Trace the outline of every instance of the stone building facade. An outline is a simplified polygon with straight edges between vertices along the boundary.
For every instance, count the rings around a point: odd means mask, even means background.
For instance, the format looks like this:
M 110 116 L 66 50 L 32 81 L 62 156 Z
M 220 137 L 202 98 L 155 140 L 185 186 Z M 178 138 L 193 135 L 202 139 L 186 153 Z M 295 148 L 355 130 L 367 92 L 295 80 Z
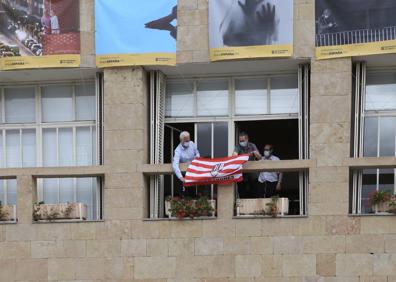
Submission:
M 352 158 L 354 62 L 367 61 L 368 69 L 385 68 L 391 71 L 393 56 L 351 58 L 317 61 L 314 57 L 314 0 L 294 0 L 294 58 L 278 60 L 263 60 L 210 64 L 208 46 L 208 6 L 206 0 L 178 0 L 178 23 L 177 67 L 158 69 L 168 76 L 203 77 L 208 74 L 221 76 L 262 72 L 267 73 L 297 70 L 299 64 L 310 65 L 309 160 L 282 160 L 274 167 L 280 170 L 305 169 L 310 173 L 307 200 L 307 214 L 300 216 L 273 218 L 238 218 L 234 216 L 234 190 L 232 186 L 220 186 L 217 190 L 217 217 L 213 219 L 181 220 L 148 219 L 149 174 L 171 173 L 170 165 L 149 165 L 149 114 L 150 110 L 147 72 L 156 68 L 128 67 L 99 70 L 95 69 L 93 0 L 83 0 L 80 6 L 82 68 L 78 70 L 41 70 L 0 73 L 0 84 L 13 85 L 23 83 L 31 84 L 95 79 L 100 72 L 102 81 L 103 103 L 102 165 L 80 167 L 22 168 L 0 169 L 1 178 L 15 178 L 17 185 L 17 223 L 0 224 L 0 281 L 64 281 L 217 282 L 309 282 L 313 281 L 334 282 L 396 282 L 396 227 L 394 216 L 351 215 L 350 204 L 351 169 L 371 167 L 378 168 L 396 167 L 396 159 L 392 157 L 368 158 Z M 33 203 L 37 201 L 37 179 L 56 177 L 85 177 L 100 177 L 103 181 L 102 215 L 99 220 L 70 222 L 33 222 L 32 213 Z M 251 172 L 267 168 L 250 165 Z

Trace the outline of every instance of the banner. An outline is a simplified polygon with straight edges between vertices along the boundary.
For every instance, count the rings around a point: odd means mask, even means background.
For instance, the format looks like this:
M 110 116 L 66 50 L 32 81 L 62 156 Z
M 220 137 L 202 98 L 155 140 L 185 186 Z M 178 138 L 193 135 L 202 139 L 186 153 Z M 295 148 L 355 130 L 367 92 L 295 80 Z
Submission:
M 249 160 L 249 155 L 241 155 L 225 158 L 217 158 L 215 159 L 199 158 L 194 159 L 188 167 L 185 177 L 185 181 L 184 186 L 197 186 L 215 184 L 220 184 L 225 185 L 230 184 L 235 182 L 239 182 L 243 180 L 242 171 L 242 165 Z
M 176 46 L 177 28 L 176 24 L 177 16 L 177 0 L 144 0 L 140 1 L 122 0 L 96 0 L 95 5 L 96 13 L 96 43 L 97 67 L 104 67 L 125 66 L 136 65 L 176 65 Z
M 396 53 L 396 1 L 392 0 L 316 0 L 316 57 L 319 59 L 327 59 L 343 57 L 392 53 Z
M 290 57 L 293 53 L 293 0 L 209 0 L 209 37 L 210 57 L 211 61 L 251 58 L 280 57 Z
M 0 69 L 6 70 L 36 68 L 69 67 L 80 67 L 80 23 L 79 0 L 33 0 L 29 1 L 11 0 L 0 0 Z

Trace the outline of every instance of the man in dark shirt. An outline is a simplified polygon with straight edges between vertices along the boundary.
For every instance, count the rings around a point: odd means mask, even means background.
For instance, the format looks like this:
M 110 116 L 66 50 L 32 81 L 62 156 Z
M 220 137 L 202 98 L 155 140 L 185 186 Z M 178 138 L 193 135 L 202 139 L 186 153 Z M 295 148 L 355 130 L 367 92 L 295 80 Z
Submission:
M 237 144 L 234 150 L 233 156 L 244 154 L 249 154 L 249 161 L 256 161 L 261 160 L 262 157 L 259 152 L 255 144 L 249 142 L 249 138 L 247 132 L 239 132 L 239 144 Z M 258 198 L 257 184 L 258 174 L 256 173 L 243 173 L 243 181 L 238 183 L 238 192 L 239 198 Z

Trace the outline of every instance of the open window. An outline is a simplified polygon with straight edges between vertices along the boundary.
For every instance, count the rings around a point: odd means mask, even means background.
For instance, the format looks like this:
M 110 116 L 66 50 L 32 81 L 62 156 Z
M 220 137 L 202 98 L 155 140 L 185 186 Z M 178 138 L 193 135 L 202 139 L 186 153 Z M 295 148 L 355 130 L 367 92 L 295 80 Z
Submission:
M 150 72 L 150 92 L 151 142 L 150 155 L 152 164 L 171 163 L 174 151 L 179 142 L 179 136 L 181 131 L 189 131 L 192 140 L 197 144 L 201 156 L 212 158 L 230 156 L 233 152 L 238 132 L 242 129 L 249 132 L 252 141 L 258 146 L 261 153 L 264 145 L 271 142 L 275 147 L 276 152 L 281 159 L 308 159 L 309 81 L 309 66 L 300 66 L 298 72 L 267 76 L 218 77 L 197 79 L 167 79 L 158 72 Z M 157 218 L 165 217 L 167 212 L 165 205 L 166 197 L 179 195 L 181 187 L 179 180 L 173 176 L 152 176 L 150 182 L 150 218 Z M 291 200 L 289 214 L 298 215 L 306 214 L 307 210 L 306 201 L 307 173 L 303 172 L 288 173 L 285 177 L 285 193 Z M 212 200 L 216 200 L 217 191 L 214 186 L 196 188 L 195 196 L 200 193 L 207 195 Z

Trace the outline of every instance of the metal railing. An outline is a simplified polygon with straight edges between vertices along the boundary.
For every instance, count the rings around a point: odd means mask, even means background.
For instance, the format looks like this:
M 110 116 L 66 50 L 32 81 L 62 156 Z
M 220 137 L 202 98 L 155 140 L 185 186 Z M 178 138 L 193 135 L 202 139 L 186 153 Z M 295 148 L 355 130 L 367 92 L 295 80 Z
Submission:
M 367 29 L 348 31 L 330 33 L 320 34 L 316 34 L 316 47 L 342 45 L 353 44 L 366 43 L 383 41 L 392 40 L 396 40 L 396 26 L 391 27 L 387 27 L 380 29 Z

